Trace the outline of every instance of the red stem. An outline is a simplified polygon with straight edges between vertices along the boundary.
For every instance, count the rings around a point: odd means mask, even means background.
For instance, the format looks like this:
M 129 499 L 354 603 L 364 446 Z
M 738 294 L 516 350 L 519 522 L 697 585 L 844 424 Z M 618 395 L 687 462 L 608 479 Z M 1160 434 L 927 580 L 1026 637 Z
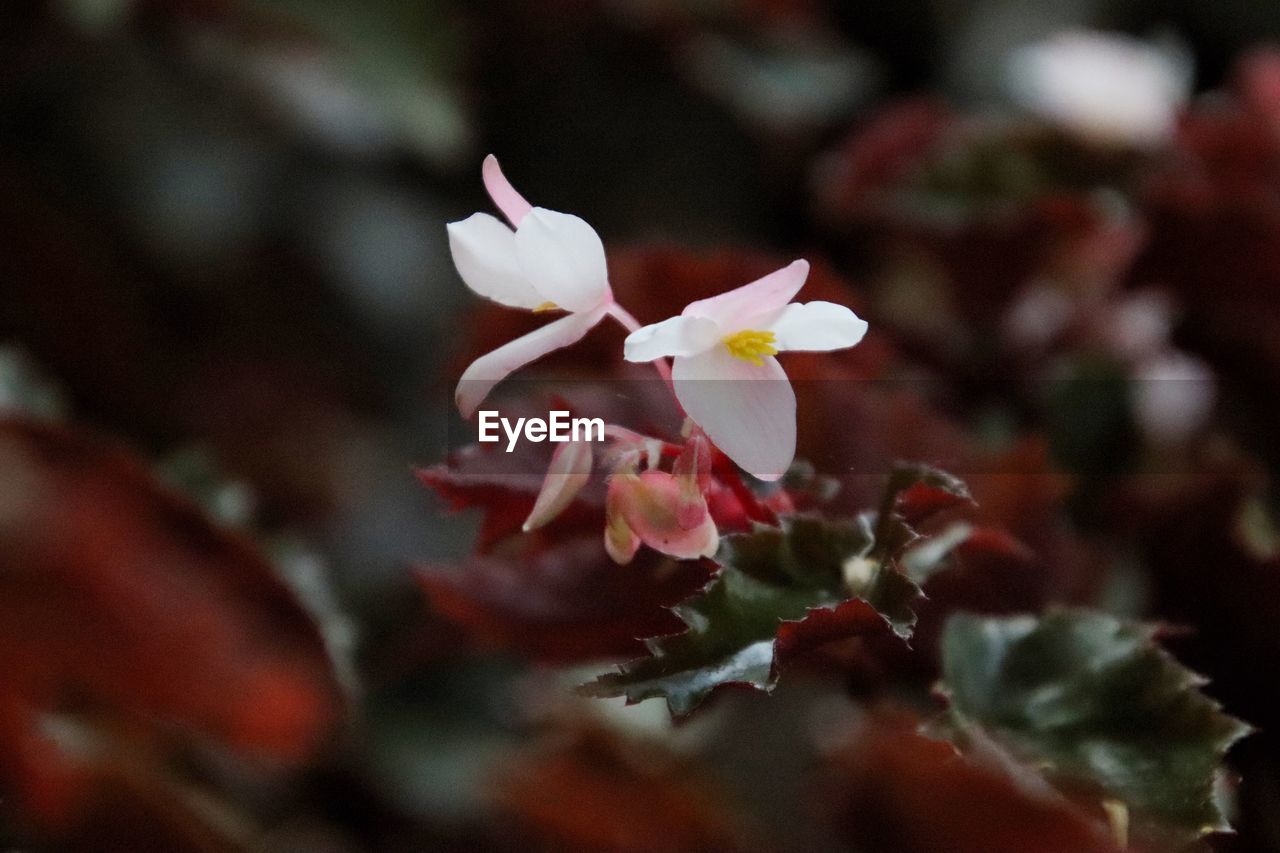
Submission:
M 717 448 L 713 450 L 713 471 L 718 478 L 727 485 L 743 506 L 749 519 L 770 525 L 777 525 L 777 515 L 768 507 L 762 503 L 754 492 L 742 479 L 735 464 Z
M 618 303 L 614 302 L 608 307 L 608 314 L 629 332 L 635 332 L 641 328 L 639 321 Z M 656 359 L 651 362 L 655 369 L 674 392 L 670 367 L 665 359 Z

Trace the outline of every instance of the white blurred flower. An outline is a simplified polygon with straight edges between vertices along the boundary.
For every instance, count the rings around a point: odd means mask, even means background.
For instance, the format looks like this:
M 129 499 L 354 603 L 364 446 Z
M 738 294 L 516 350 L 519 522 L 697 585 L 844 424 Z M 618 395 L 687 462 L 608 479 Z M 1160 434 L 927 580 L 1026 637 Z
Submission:
M 1076 314 L 1076 307 L 1062 288 L 1044 281 L 1037 281 L 1025 288 L 1014 301 L 1005 316 L 1002 325 L 1003 336 L 1008 344 L 1014 347 L 1036 350 L 1047 348 L 1070 324 Z
M 1134 395 L 1132 402 L 1137 422 L 1149 439 L 1158 444 L 1175 445 L 1183 443 L 1203 427 L 1212 411 L 1216 396 L 1216 383 L 1211 369 L 1199 359 L 1175 350 L 1167 350 L 1138 364 L 1134 370 Z
M 1080 31 L 1063 33 L 1015 51 L 1008 64 L 1008 79 L 1012 95 L 1023 106 L 1046 119 L 1094 141 L 1148 148 L 1158 146 L 1170 138 L 1178 112 L 1188 98 L 1191 81 L 1190 59 L 1176 51 L 1118 34 Z
M 1103 332 L 1115 352 L 1129 359 L 1141 359 L 1167 345 L 1170 337 L 1174 320 L 1174 306 L 1168 295 L 1157 291 L 1147 290 L 1131 294 L 1116 303 Z

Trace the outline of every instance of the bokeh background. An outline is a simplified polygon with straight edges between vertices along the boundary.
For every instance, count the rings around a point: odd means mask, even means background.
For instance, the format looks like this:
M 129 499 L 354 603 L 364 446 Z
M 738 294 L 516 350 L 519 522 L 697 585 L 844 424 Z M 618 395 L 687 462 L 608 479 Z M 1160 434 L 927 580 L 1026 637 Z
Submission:
M 1280 7 L 1248 0 L 1021 0 L 862 2 L 807 0 L 494 0 L 7 0 L 0 9 L 0 815 L 0 848 L 81 850 L 782 849 L 924 850 L 972 815 L 937 814 L 938 835 L 916 832 L 911 786 L 885 794 L 880 779 L 913 779 L 914 758 L 857 738 L 863 708 L 888 696 L 924 708 L 935 672 L 927 624 L 915 656 L 838 648 L 770 697 L 733 693 L 679 727 L 656 700 L 633 707 L 575 697 L 571 685 L 638 650 L 632 631 L 673 629 L 660 609 L 698 585 L 679 576 L 641 604 L 619 569 L 585 564 L 468 566 L 479 517 L 453 513 L 413 472 L 441 460 L 448 444 L 451 384 L 468 358 L 507 339 L 524 322 L 475 299 L 452 271 L 444 224 L 486 208 L 478 166 L 489 151 L 533 203 L 582 215 L 604 236 L 619 297 L 646 322 L 803 255 L 816 263 L 810 296 L 855 304 L 873 332 L 853 354 L 805 368 L 800 443 L 829 472 L 853 471 L 843 495 L 854 509 L 898 456 L 949 465 L 972 481 L 987 517 L 1028 546 L 1022 564 L 964 567 L 925 591 L 945 608 L 1010 612 L 1078 602 L 1178 626 L 1168 642 L 1231 711 L 1264 730 L 1233 751 L 1239 835 L 1212 838 L 1215 850 L 1280 850 L 1280 707 L 1273 696 L 1280 659 L 1280 566 L 1271 483 L 1280 465 L 1280 88 Z M 1156 145 L 1083 137 L 1034 115 L 1012 88 L 1007 64 L 1020 47 L 1080 27 L 1126 33 L 1168 52 L 1191 75 L 1175 128 Z M 577 363 L 609 376 L 619 342 L 601 329 Z

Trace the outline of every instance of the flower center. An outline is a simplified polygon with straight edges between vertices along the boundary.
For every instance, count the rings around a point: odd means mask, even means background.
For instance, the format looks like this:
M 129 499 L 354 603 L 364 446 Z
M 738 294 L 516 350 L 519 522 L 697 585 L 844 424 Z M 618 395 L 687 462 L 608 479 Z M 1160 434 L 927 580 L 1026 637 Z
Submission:
M 559 306 L 553 302 L 547 301 L 532 309 L 534 313 L 544 313 L 559 310 Z
M 777 354 L 778 350 L 774 344 L 776 338 L 774 332 L 755 330 L 743 330 L 723 338 L 722 342 L 733 357 L 759 366 L 763 365 L 762 356 L 771 356 Z

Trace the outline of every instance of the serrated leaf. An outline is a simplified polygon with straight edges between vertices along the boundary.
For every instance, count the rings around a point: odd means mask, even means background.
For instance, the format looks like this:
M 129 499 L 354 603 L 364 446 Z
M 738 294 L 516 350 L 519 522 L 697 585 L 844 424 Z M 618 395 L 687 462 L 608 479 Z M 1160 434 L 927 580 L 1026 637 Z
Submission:
M 926 465 L 898 463 L 888 478 L 878 511 L 840 522 L 799 515 L 780 518 L 778 527 L 757 526 L 751 533 L 725 536 L 716 560 L 723 569 L 702 592 L 673 609 L 688 628 L 684 633 L 647 640 L 651 656 L 626 665 L 581 688 L 588 696 L 626 696 L 631 703 L 662 695 L 675 716 L 689 713 L 719 686 L 738 684 L 768 691 L 776 684 L 779 664 L 801 651 L 832 641 L 887 631 L 906 641 L 917 623 L 913 604 L 923 593 L 899 565 L 909 546 L 913 546 L 920 573 L 932 571 L 967 534 L 952 537 L 928 554 L 919 551 L 924 542 L 908 522 L 907 517 L 922 519 L 938 511 L 972 500 L 964 483 L 944 472 Z M 903 496 L 914 493 L 919 502 L 904 504 Z
M 1178 842 L 1190 841 L 1206 833 L 1229 828 L 1214 795 L 1224 753 L 1250 728 L 1222 712 L 1219 705 L 1199 691 L 1205 680 L 1174 660 L 1153 639 L 1154 629 L 1095 612 L 1063 609 L 1038 617 L 987 618 L 963 613 L 948 621 L 943 638 L 944 689 L 950 698 L 949 735 L 963 746 L 971 734 L 984 734 L 1069 794 L 1121 801 L 1131 813 L 1138 833 Z
M 940 469 L 920 463 L 899 462 L 894 465 L 884 492 L 880 512 L 881 521 L 896 515 L 909 525 L 918 525 L 939 512 L 973 503 L 973 498 L 966 484 L 958 478 Z
M 529 541 L 527 547 L 498 554 L 474 555 L 460 565 L 425 565 L 418 568 L 417 577 L 435 612 L 457 627 L 472 645 L 511 652 L 540 662 L 573 663 L 606 659 L 627 660 L 645 651 L 637 637 L 680 630 L 682 624 L 667 608 L 705 585 L 709 573 L 704 565 L 695 561 L 677 562 L 651 551 L 642 551 L 624 572 L 607 556 L 598 529 L 588 535 L 578 531 L 546 544 Z
M 726 537 L 716 561 L 724 568 L 703 591 L 674 609 L 689 629 L 681 634 L 649 640 L 650 657 L 633 662 L 582 687 L 584 694 L 596 696 L 626 696 L 631 703 L 662 695 L 674 715 L 686 715 L 721 685 L 740 684 L 767 691 L 775 685 L 779 661 L 792 653 L 832 640 L 887 630 L 908 638 L 916 617 L 910 606 L 921 590 L 889 562 L 869 559 L 875 543 L 866 520 L 831 521 L 802 517 L 782 518 L 780 528 L 758 527 L 754 532 Z

